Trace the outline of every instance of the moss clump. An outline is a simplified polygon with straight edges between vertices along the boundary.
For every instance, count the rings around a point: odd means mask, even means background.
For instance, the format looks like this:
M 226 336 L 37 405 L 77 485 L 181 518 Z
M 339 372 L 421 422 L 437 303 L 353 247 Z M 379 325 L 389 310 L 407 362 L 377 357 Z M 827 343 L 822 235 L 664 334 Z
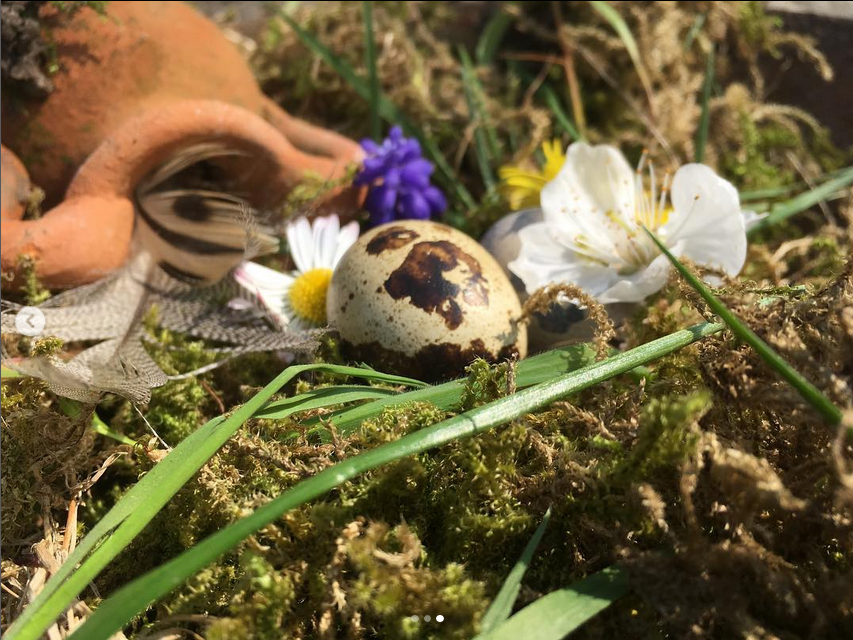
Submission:
M 50 524 L 39 525 L 39 521 L 50 517 L 53 509 L 64 511 L 72 494 L 69 488 L 83 480 L 95 464 L 94 434 L 88 429 L 90 412 L 80 411 L 74 418 L 66 415 L 41 381 L 26 379 L 4 381 L 2 385 L 2 428 L 0 436 L 3 453 L 3 471 L 0 481 L 2 488 L 2 523 L 4 554 L 14 555 L 9 549 L 18 549 L 22 542 L 44 530 L 50 528 Z M 48 349 L 52 346 L 45 341 L 39 341 L 41 348 Z
M 49 298 L 51 294 L 49 290 L 38 280 L 35 261 L 31 256 L 23 255 L 18 257 L 18 264 L 17 269 L 22 281 L 22 291 L 26 304 L 31 305 L 36 305 L 40 304 Z

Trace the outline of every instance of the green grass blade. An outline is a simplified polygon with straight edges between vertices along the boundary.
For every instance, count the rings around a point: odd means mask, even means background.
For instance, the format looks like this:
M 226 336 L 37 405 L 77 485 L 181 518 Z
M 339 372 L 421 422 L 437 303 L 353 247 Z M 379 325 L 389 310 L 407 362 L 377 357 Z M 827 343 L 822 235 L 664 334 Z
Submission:
M 524 608 L 491 633 L 478 636 L 478 640 L 516 640 L 520 638 L 536 638 L 536 640 L 560 640 L 581 626 L 625 594 L 629 588 L 626 573 L 617 567 L 610 567 L 589 576 L 569 587 L 550 593 Z
M 781 186 L 754 190 L 740 191 L 740 197 L 741 203 L 780 197 L 789 194 L 809 185 L 804 181 L 798 181 L 793 183 Z M 844 168 L 828 172 L 816 178 L 818 182 L 826 181 L 845 173 L 851 169 L 851 167 Z
M 567 132 L 573 140 L 583 141 L 585 138 L 565 111 L 557 94 L 551 87 L 543 84 L 539 91 L 542 95 L 548 108 L 552 111 L 557 122 L 563 130 Z
M 77 640 L 106 640 L 136 614 L 177 587 L 214 560 L 288 511 L 326 494 L 332 489 L 360 474 L 397 460 L 461 439 L 470 437 L 547 406 L 554 401 L 582 390 L 677 350 L 723 328 L 722 324 L 704 323 L 667 336 L 547 382 L 531 387 L 418 431 L 338 463 L 303 481 L 250 514 L 203 540 L 192 548 L 121 588 L 99 605 L 93 615 L 71 635 Z M 10 639 L 36 639 L 36 635 L 24 636 L 19 632 Z M 30 625 L 30 630 L 40 634 L 40 629 Z
M 364 37 L 365 43 L 365 64 L 368 70 L 369 99 L 370 107 L 370 127 L 371 137 L 378 142 L 382 136 L 379 108 L 379 99 L 380 91 L 376 59 L 376 52 L 373 28 L 373 3 L 369 0 L 364 0 L 363 5 Z
M 108 426 L 99 416 L 97 412 L 93 412 L 92 419 L 92 427 L 95 432 L 106 437 L 108 437 L 122 444 L 134 446 L 138 443 L 125 435 L 115 431 Z
M 270 403 L 255 413 L 253 417 L 263 419 L 283 419 L 291 415 L 296 411 L 301 412 L 338 404 L 343 404 L 363 400 L 400 396 L 398 392 L 392 390 L 353 385 L 349 386 L 343 385 L 312 390 L 302 394 Z
M 611 26 L 622 41 L 637 71 L 638 75 L 648 97 L 651 107 L 652 87 L 650 80 L 643 64 L 637 44 L 627 24 L 619 13 L 609 4 L 601 0 L 589 0 L 592 6 Z
M 94 431 L 99 434 L 117 441 L 123 444 L 134 446 L 136 442 L 128 437 L 111 429 L 98 415 L 96 411 L 92 411 L 91 426 Z M 60 396 L 56 397 L 61 410 L 66 415 L 72 418 L 77 418 L 80 414 L 82 410 L 80 403 L 74 400 Z
M 381 399 L 324 417 L 325 422 L 332 424 L 340 433 L 347 434 L 360 425 L 363 421 L 377 416 L 388 407 L 414 402 L 428 402 L 441 409 L 447 410 L 459 404 L 463 393 L 465 380 L 462 379 Z M 522 389 L 554 378 L 559 375 L 573 371 L 595 362 L 595 351 L 587 344 L 566 346 L 522 360 L 518 365 L 516 380 L 517 388 Z M 320 421 L 308 420 L 305 425 L 316 424 Z
M 689 284 L 696 290 L 709 306 L 726 324 L 740 340 L 750 345 L 768 365 L 797 390 L 800 394 L 821 416 L 828 424 L 834 426 L 840 423 L 842 416 L 841 411 L 820 391 L 793 368 L 765 342 L 743 323 L 709 290 L 707 286 L 681 263 L 654 234 L 644 227 L 646 232 Z
M 0 377 L 2 377 L 2 380 L 21 378 L 25 376 L 19 372 L 7 367 L 4 365 L 0 370 Z
M 426 386 L 422 382 L 361 368 L 321 364 L 290 366 L 246 403 L 230 414 L 213 419 L 186 438 L 132 487 L 80 542 L 74 552 L 45 586 L 39 595 L 24 611 L 7 633 L 7 637 L 13 640 L 36 640 L 113 558 L 121 552 L 177 492 L 249 418 L 264 407 L 275 393 L 298 375 L 311 371 L 323 371 L 396 384 Z M 292 407 L 294 413 L 300 407 Z
M 471 209 L 477 205 L 474 199 L 457 177 L 451 165 L 443 155 L 435 142 L 410 121 L 402 111 L 386 97 L 380 93 L 378 97 L 378 112 L 387 121 L 393 124 L 399 124 L 407 134 L 418 138 L 424 150 L 439 171 L 439 177 L 445 187 L 453 190 L 459 200 Z M 367 81 L 360 77 L 350 65 L 317 40 L 314 36 L 298 25 L 292 17 L 284 13 L 279 13 L 279 17 L 289 25 L 304 44 L 326 62 L 336 72 L 365 100 L 370 100 L 370 88 Z
M 838 191 L 846 188 L 853 183 L 853 167 L 848 167 L 835 177 L 810 190 L 803 193 L 785 202 L 777 204 L 772 207 L 768 216 L 760 221 L 749 231 L 749 236 L 778 223 L 813 206 Z
M 489 193 L 496 189 L 496 181 L 492 167 L 493 163 L 492 151 L 489 147 L 486 130 L 488 126 L 486 116 L 480 100 L 476 93 L 480 87 L 468 52 L 460 45 L 459 54 L 462 65 L 462 74 L 463 88 L 471 122 L 474 124 L 474 149 L 484 186 Z
M 566 112 L 557 93 L 549 84 L 542 83 L 536 93 L 541 95 L 546 105 L 552 113 L 557 124 L 574 140 L 579 140 L 583 142 L 584 138 L 575 124 Z M 528 85 L 533 82 L 532 76 L 519 67 L 516 67 L 519 77 Z
M 549 508 L 535 532 L 523 551 L 522 555 L 505 580 L 499 592 L 481 620 L 480 634 L 485 634 L 495 629 L 509 618 L 521 586 L 522 579 L 543 536 L 551 517 L 551 509 Z
M 695 162 L 701 164 L 704 160 L 705 148 L 707 143 L 710 119 L 710 101 L 714 80 L 715 66 L 715 51 L 713 45 L 708 53 L 706 67 L 706 73 L 703 84 L 702 93 L 701 115 L 696 135 L 695 148 Z
M 507 13 L 499 10 L 487 23 L 479 39 L 475 49 L 475 56 L 478 63 L 482 65 L 487 65 L 493 63 L 501 43 L 508 29 L 511 25 L 513 21 L 513 17 Z
M 697 15 L 683 43 L 683 49 L 686 51 L 692 47 L 693 43 L 707 20 L 707 13 L 703 13 L 698 15 Z

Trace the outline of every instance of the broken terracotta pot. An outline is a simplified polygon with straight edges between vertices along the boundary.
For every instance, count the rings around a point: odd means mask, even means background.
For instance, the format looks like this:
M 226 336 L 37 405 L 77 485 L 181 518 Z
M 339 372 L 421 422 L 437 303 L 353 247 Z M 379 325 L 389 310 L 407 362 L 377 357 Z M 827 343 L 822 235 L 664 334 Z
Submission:
M 55 43 L 61 70 L 52 78 L 56 89 L 42 102 L 4 93 L 2 143 L 24 160 L 33 182 L 45 190 L 45 207 L 53 207 L 37 220 L 21 220 L 21 211 L 4 211 L 2 226 L 2 271 L 15 273 L 20 254 L 36 257 L 37 275 L 48 287 L 68 287 L 90 282 L 116 269 L 127 258 L 133 226 L 135 187 L 144 176 L 184 146 L 205 142 L 221 143 L 240 152 L 248 160 L 223 167 L 232 182 L 238 181 L 252 206 L 269 207 L 279 204 L 308 171 L 331 180 L 343 175 L 348 164 L 361 158 L 361 148 L 349 139 L 289 115 L 262 94 L 246 62 L 214 24 L 182 2 L 110 2 L 105 19 L 86 9 L 70 17 L 58 13 L 46 3 L 42 10 L 43 25 Z M 340 209 L 355 211 L 360 194 L 353 189 L 337 194 L 336 203 Z M 7 184 L 5 169 L 3 192 L 17 188 Z
M 0 185 L 0 215 L 3 219 L 20 220 L 24 215 L 31 191 L 31 183 L 26 169 L 17 156 L 4 146 L 0 145 L 0 174 L 2 178 Z

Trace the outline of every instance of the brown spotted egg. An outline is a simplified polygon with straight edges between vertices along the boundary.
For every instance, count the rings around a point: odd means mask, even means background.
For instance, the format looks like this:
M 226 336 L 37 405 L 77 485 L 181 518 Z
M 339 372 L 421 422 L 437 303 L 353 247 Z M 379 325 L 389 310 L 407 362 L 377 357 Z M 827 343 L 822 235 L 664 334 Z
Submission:
M 523 358 L 527 350 L 527 328 L 520 322 L 521 308 L 517 294 L 502 269 L 491 255 L 470 237 L 446 225 L 427 221 L 401 221 L 380 226 L 364 234 L 345 254 L 337 265 L 328 290 L 327 313 L 330 324 L 339 330 L 346 356 L 354 360 L 367 362 L 386 371 L 394 371 L 429 381 L 461 376 L 465 367 L 478 356 L 496 362 L 516 355 Z

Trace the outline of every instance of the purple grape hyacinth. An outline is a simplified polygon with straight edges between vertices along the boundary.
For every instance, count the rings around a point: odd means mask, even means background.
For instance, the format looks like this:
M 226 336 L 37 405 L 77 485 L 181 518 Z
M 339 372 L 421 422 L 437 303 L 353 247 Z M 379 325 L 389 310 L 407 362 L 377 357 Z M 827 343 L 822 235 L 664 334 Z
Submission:
M 421 146 L 416 139 L 404 137 L 400 127 L 394 125 L 381 145 L 369 139 L 362 140 L 361 145 L 367 155 L 360 171 L 353 180 L 356 185 L 370 185 L 365 205 L 369 212 L 371 224 L 375 226 L 400 219 L 428 219 L 445 211 L 447 202 L 442 192 L 430 183 L 430 177 L 435 167 L 422 156 Z

